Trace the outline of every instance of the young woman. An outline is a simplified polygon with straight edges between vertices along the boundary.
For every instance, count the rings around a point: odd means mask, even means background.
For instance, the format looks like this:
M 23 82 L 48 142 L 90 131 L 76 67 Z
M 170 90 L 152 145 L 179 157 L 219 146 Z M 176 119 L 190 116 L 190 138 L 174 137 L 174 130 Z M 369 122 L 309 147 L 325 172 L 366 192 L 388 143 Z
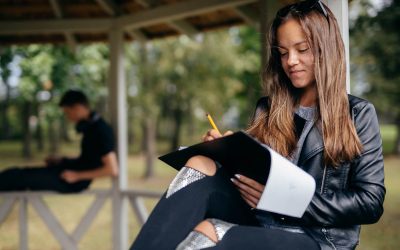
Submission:
M 180 250 L 211 249 L 253 249 L 257 250 L 290 249 L 335 249 L 340 250 L 354 249 L 359 242 L 360 225 L 374 223 L 378 221 L 383 212 L 383 203 L 385 194 L 382 149 L 378 122 L 373 105 L 346 93 L 346 64 L 344 47 L 336 19 L 328 8 L 319 1 L 313 0 L 299 3 L 285 7 L 278 12 L 270 30 L 270 59 L 262 77 L 268 96 L 258 100 L 255 114 L 247 132 L 259 141 L 268 145 L 313 176 L 317 186 L 315 195 L 301 219 L 292 218 L 255 209 L 265 186 L 239 174 L 232 181 L 219 163 L 202 156 L 192 157 L 177 175 L 147 221 L 131 248 L 135 250 L 154 249 L 176 249 Z M 230 130 L 222 135 L 211 129 L 201 140 L 207 141 L 231 134 Z

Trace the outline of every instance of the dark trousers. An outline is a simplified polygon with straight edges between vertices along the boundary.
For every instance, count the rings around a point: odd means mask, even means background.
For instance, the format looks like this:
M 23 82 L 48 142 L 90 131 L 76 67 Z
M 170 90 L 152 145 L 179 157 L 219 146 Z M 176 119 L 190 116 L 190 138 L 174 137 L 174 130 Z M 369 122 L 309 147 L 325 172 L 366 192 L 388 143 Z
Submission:
M 298 234 L 277 230 L 261 228 L 251 208 L 242 198 L 235 185 L 231 182 L 229 177 L 223 168 L 219 168 L 214 176 L 208 176 L 192 183 L 168 197 L 164 194 L 140 232 L 130 249 L 133 250 L 174 250 L 200 222 L 208 218 L 214 218 L 240 225 L 233 227 L 227 232 L 222 240 L 214 247 L 208 249 L 235 249 L 246 250 L 250 249 L 259 250 L 289 249 L 294 250 L 299 249 L 316 250 L 320 249 L 318 245 L 313 238 L 305 234 Z
M 35 190 L 49 190 L 56 191 L 61 193 L 65 193 L 78 192 L 83 190 L 87 188 L 91 181 L 81 181 L 71 184 L 67 182 L 60 178 L 60 174 L 64 169 L 55 165 L 50 167 L 26 168 L 14 168 L 8 169 L 0 173 L 0 192 L 14 191 Z

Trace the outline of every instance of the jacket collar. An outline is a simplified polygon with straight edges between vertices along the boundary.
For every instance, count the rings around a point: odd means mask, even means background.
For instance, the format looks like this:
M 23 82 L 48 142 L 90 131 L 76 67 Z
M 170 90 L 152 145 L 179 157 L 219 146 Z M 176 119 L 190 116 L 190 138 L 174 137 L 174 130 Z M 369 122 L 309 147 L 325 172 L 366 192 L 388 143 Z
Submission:
M 324 145 L 323 141 L 322 132 L 314 125 L 312 129 L 310 130 L 304 143 L 300 155 L 299 159 L 298 166 L 302 165 L 312 157 L 324 150 Z M 357 98 L 353 98 L 355 97 L 349 95 L 349 100 L 350 112 L 351 118 L 354 124 L 354 120 L 355 112 L 356 112 L 355 107 L 357 103 L 356 101 L 360 100 L 362 99 Z M 353 99 L 357 99 L 358 100 L 353 100 Z
M 312 157 L 320 152 L 324 150 L 324 147 L 322 135 L 318 128 L 314 125 L 308 134 L 305 141 L 304 142 L 303 147 L 301 151 L 299 159 L 298 166 L 300 166 Z

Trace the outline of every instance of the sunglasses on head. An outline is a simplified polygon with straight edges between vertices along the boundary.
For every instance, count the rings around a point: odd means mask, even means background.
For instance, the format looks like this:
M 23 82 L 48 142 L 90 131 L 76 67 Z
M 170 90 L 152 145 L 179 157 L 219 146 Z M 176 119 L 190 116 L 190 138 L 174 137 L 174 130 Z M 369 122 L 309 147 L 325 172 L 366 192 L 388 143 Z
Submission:
M 318 3 L 323 13 L 327 20 L 328 24 L 329 25 L 330 25 L 328 16 L 327 12 L 324 7 L 320 0 L 308 0 L 290 5 L 289 5 L 281 9 L 277 12 L 276 18 L 280 18 L 284 17 L 293 9 L 298 10 L 296 11 L 305 12 L 311 11 Z

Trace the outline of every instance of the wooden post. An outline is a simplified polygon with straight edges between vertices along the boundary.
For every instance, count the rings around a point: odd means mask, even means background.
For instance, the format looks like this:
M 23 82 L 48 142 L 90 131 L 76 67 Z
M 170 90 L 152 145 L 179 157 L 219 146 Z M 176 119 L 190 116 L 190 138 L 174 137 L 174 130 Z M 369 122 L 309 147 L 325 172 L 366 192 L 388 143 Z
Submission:
M 322 0 L 322 2 L 328 6 L 333 13 L 337 20 L 345 47 L 346 59 L 346 67 L 347 65 L 346 74 L 346 89 L 349 94 L 350 92 L 350 71 L 349 48 L 349 34 L 348 11 L 348 0 Z
M 278 0 L 259 0 L 260 10 L 260 23 L 261 45 L 261 51 L 262 59 L 261 70 L 263 70 L 267 63 L 269 56 L 269 48 L 267 36 L 268 34 L 268 25 L 272 19 L 274 19 L 278 10 L 279 10 L 279 5 L 280 1 Z
M 25 197 L 21 197 L 19 200 L 19 221 L 20 241 L 20 250 L 28 250 L 28 225 L 27 206 L 27 200 Z
M 109 110 L 114 136 L 116 142 L 115 147 L 119 163 L 119 176 L 113 179 L 112 195 L 113 199 L 113 242 L 114 250 L 123 250 L 128 249 L 128 229 L 127 200 L 123 197 L 121 190 L 127 189 L 127 118 L 126 120 L 127 112 L 126 105 L 127 101 L 126 94 L 126 87 L 124 65 L 123 29 L 116 27 L 109 30 L 109 37 L 110 49 L 109 53 L 110 63 L 109 86 Z

